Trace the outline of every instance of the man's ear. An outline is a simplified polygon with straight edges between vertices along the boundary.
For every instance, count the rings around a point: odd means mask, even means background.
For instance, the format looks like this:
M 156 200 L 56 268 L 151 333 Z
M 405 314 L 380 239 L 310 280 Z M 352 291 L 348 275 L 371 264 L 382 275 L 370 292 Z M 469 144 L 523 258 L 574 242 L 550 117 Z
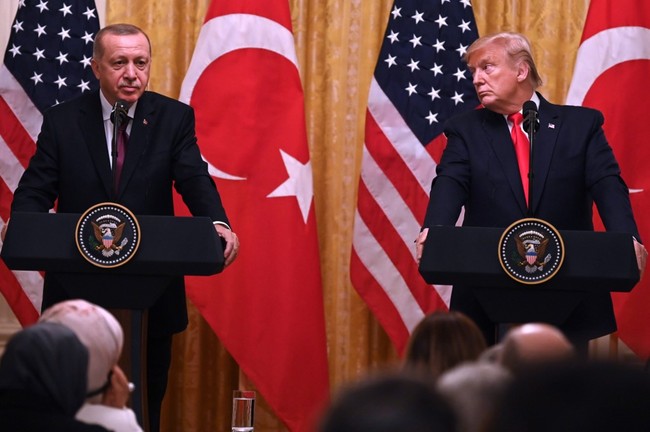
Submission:
M 91 60 L 91 68 L 96 78 L 99 79 L 99 67 L 100 67 L 97 61 L 93 58 Z
M 517 67 L 517 78 L 518 82 L 523 82 L 528 79 L 528 78 L 530 71 L 529 65 L 525 62 L 524 61 L 520 61 Z

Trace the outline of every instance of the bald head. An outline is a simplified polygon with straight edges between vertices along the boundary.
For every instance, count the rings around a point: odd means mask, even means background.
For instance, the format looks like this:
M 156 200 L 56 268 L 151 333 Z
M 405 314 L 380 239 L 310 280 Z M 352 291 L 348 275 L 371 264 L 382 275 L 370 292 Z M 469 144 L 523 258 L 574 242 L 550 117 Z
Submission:
M 541 323 L 530 323 L 515 328 L 509 331 L 502 343 L 501 361 L 504 366 L 514 372 L 524 368 L 546 362 L 568 360 L 574 356 L 574 348 L 561 331 L 553 326 Z

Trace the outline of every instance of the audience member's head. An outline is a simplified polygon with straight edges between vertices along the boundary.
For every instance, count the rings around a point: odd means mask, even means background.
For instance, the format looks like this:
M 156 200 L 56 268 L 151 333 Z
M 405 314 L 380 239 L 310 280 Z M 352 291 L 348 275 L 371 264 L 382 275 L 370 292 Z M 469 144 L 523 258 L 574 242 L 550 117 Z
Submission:
M 89 351 L 88 378 L 87 393 L 99 395 L 107 385 L 109 381 L 109 373 L 119 360 L 123 344 L 123 332 L 119 323 L 111 313 L 101 307 L 83 300 L 69 300 L 54 305 L 46 310 L 41 317 L 39 322 L 53 322 L 65 325 L 72 330 Z
M 448 312 L 438 311 L 426 316 L 414 329 L 407 344 L 404 360 L 404 366 L 406 370 L 430 374 L 435 380 L 444 372 L 463 362 L 476 360 L 486 348 L 486 341 L 481 331 L 473 321 L 461 312 L 453 311 Z
M 511 373 L 499 365 L 479 362 L 467 362 L 453 368 L 441 375 L 437 382 L 437 388 L 440 393 L 452 406 L 458 420 L 458 432 L 478 432 L 483 431 L 492 415 L 498 410 L 503 396 L 512 379 Z
M 427 380 L 421 380 L 406 375 L 391 374 L 366 379 L 351 385 L 340 392 L 324 415 L 319 427 L 319 432 L 432 432 L 456 432 L 456 421 L 452 409 Z
M 88 361 L 88 351 L 74 333 L 64 326 L 53 323 L 44 323 L 31 326 L 19 331 L 10 338 L 0 361 L 0 391 L 3 406 L 7 402 L 16 403 L 15 410 L 27 410 L 33 408 L 33 412 L 55 412 L 71 419 L 84 402 L 86 391 L 86 372 Z
M 501 408 L 487 432 L 573 432 L 578 431 L 601 432 L 621 431 L 630 432 L 650 431 L 650 376 L 638 368 L 623 364 L 596 362 L 576 362 L 543 364 L 525 371 L 515 377 L 513 383 L 506 392 Z
M 490 346 L 479 356 L 478 361 L 488 363 L 498 364 L 501 365 L 502 357 L 503 345 L 499 343 Z
M 550 324 L 536 323 L 529 323 L 511 329 L 506 335 L 502 343 L 501 357 L 501 364 L 514 373 L 518 373 L 522 369 L 530 367 L 540 363 L 562 361 L 572 359 L 575 355 L 575 351 L 572 345 L 560 330 Z

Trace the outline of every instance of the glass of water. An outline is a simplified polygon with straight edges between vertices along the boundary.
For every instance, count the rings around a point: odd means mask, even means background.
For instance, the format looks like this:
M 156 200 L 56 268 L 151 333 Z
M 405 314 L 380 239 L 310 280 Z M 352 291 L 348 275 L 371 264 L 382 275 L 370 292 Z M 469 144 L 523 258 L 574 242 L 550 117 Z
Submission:
M 254 431 L 254 423 L 255 391 L 243 390 L 234 390 L 233 395 L 232 424 L 232 432 L 250 432 Z

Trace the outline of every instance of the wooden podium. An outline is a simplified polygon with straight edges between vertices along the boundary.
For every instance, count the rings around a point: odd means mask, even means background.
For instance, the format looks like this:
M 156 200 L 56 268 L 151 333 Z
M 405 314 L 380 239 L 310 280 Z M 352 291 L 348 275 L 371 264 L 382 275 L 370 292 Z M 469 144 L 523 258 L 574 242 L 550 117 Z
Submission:
M 121 362 L 128 377 L 136 384 L 131 403 L 141 425 L 147 430 L 146 381 L 146 312 L 162 293 L 173 277 L 185 275 L 212 275 L 222 271 L 224 264 L 223 247 L 208 217 L 137 216 L 141 239 L 139 247 L 133 258 L 118 268 L 100 268 L 87 261 L 78 250 L 75 240 L 75 230 L 81 214 L 14 212 L 11 217 L 1 254 L 6 265 L 13 270 L 35 270 L 48 272 L 48 277 L 55 277 L 65 288 L 70 298 L 80 298 L 99 305 L 112 311 L 121 323 L 125 334 L 125 344 Z

